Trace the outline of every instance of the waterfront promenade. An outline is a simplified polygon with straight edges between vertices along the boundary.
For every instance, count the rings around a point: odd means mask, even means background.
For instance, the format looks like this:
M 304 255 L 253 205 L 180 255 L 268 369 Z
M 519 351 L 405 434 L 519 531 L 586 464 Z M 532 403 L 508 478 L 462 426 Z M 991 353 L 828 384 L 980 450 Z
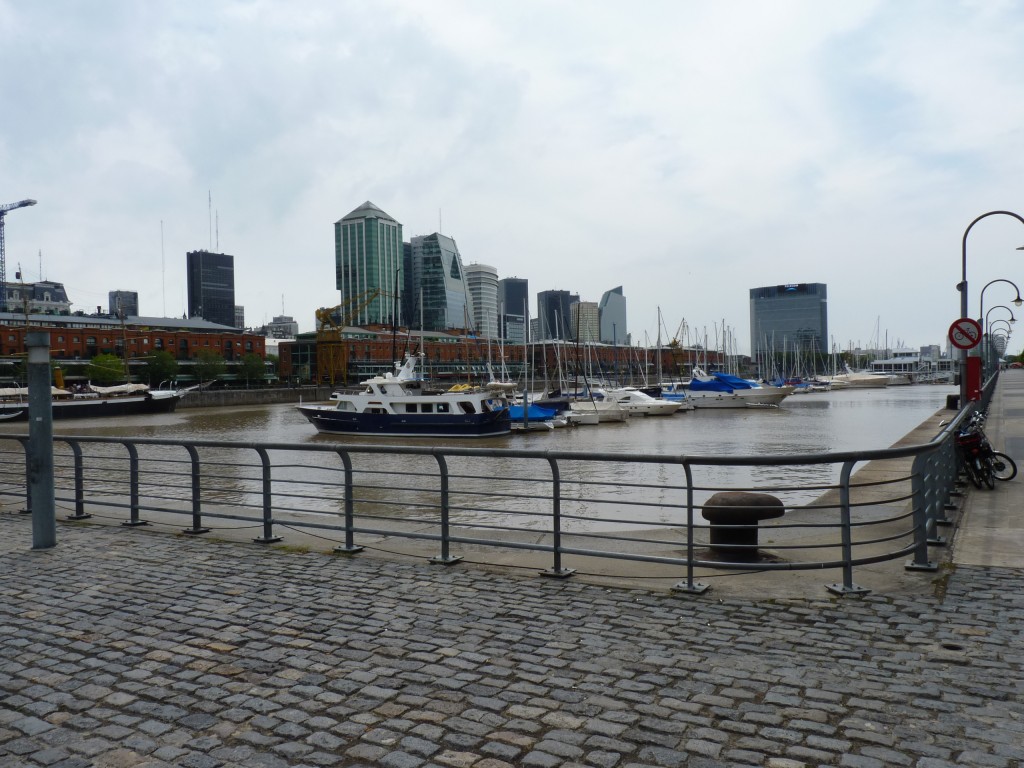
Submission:
M 60 524 L 55 549 L 32 551 L 30 519 L 9 508 L 0 515 L 0 766 L 390 766 L 596 766 L 907 766 L 1017 766 L 1024 759 L 1024 476 L 991 490 L 968 492 L 940 571 L 893 590 L 840 598 L 810 587 L 800 596 L 770 597 L 734 586 L 695 597 L 641 588 L 538 578 L 533 572 L 507 572 L 362 556 L 354 559 L 108 526 Z M 996 445 L 1024 464 L 1024 371 L 1004 373 L 993 399 L 988 429 Z

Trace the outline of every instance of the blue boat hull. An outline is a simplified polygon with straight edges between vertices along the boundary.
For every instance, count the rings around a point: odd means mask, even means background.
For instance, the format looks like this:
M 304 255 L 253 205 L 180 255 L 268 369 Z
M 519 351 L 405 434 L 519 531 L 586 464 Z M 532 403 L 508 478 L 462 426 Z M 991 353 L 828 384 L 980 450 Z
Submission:
M 510 434 L 511 426 L 508 411 L 502 410 L 478 414 L 387 414 L 355 413 L 329 409 L 313 410 L 315 409 L 299 409 L 320 433 L 347 434 L 366 436 L 446 437 L 489 437 Z

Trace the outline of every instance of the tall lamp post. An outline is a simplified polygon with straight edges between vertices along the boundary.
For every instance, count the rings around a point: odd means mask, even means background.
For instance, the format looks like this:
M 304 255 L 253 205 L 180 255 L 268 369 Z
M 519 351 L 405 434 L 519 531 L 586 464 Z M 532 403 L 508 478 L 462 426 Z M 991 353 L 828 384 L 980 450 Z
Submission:
M 989 360 L 990 328 L 989 316 L 991 312 L 997 309 L 1005 309 L 1009 314 L 1009 319 L 998 318 L 991 323 L 1003 322 L 1007 322 L 1009 331 L 1009 326 L 1017 321 L 1009 307 L 1002 305 L 996 305 L 989 309 L 984 315 L 983 334 L 983 344 L 982 348 L 983 362 L 987 374 L 991 376 L 991 360 Z
M 962 241 L 962 279 L 956 288 L 961 292 L 960 302 L 961 318 L 968 318 L 967 246 L 967 237 L 973 226 L 983 219 L 996 214 L 1011 216 L 1024 224 L 1024 218 L 1014 212 L 997 210 L 988 212 L 979 216 L 969 224 L 964 233 Z M 967 401 L 967 384 L 966 377 L 968 350 L 963 349 L 960 355 L 960 407 L 965 408 Z M 1018 251 L 1024 249 L 1023 245 Z
M 990 331 L 990 343 L 993 351 L 1000 360 L 1008 348 L 1009 340 L 1011 332 L 1000 327 Z M 995 327 L 997 323 L 1006 323 L 1009 328 L 1008 322 L 1002 319 L 998 319 L 992 322 L 992 327 Z

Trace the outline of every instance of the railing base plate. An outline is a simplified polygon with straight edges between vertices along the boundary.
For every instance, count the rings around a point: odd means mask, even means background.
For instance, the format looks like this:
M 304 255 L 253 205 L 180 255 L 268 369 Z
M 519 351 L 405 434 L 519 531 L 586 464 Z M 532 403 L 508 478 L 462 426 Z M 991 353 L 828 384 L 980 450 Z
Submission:
M 130 527 L 145 526 L 151 524 L 147 521 L 139 520 L 129 520 L 121 522 L 121 526 Z
M 65 520 L 81 520 L 88 519 L 92 517 L 92 515 L 88 513 L 78 514 L 65 516 Z
M 569 577 L 576 572 L 576 569 L 548 569 L 539 572 L 540 576 L 552 578 L 565 578 Z
M 830 592 L 841 596 L 848 595 L 859 595 L 871 593 L 871 590 L 855 584 L 848 586 L 841 584 L 830 584 L 825 587 Z
M 360 552 L 364 550 L 364 547 L 360 546 L 353 546 L 349 547 L 345 546 L 337 546 L 332 551 L 337 554 L 355 554 Z
M 933 572 L 938 570 L 938 565 L 934 562 L 930 561 L 922 564 L 917 563 L 913 561 L 908 561 L 905 565 L 905 570 L 909 570 Z
M 253 543 L 273 543 L 280 542 L 283 538 L 279 536 L 271 536 L 269 537 L 257 537 L 253 539 Z
M 461 556 L 450 556 L 448 557 L 436 557 L 430 558 L 429 562 L 433 564 L 450 565 L 459 562 L 463 559 Z
M 192 535 L 196 535 L 206 533 L 212 529 L 207 528 L 203 528 L 198 528 L 182 529 L 184 534 Z
M 670 588 L 672 592 L 679 592 L 691 594 L 702 594 L 709 589 L 709 585 L 697 582 L 690 584 L 686 582 L 679 582 Z
M 928 546 L 932 546 L 945 547 L 947 544 L 947 538 L 939 536 L 937 537 L 931 537 L 927 539 Z

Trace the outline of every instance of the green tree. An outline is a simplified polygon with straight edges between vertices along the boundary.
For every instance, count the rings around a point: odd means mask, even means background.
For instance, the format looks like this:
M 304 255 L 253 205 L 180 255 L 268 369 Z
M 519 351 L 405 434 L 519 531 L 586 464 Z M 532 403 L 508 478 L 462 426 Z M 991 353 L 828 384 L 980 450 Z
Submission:
M 194 370 L 201 383 L 214 380 L 226 371 L 226 363 L 223 357 L 217 353 L 210 350 L 203 349 L 198 352 L 195 358 Z
M 161 382 L 174 379 L 178 373 L 179 367 L 178 362 L 171 353 L 165 350 L 158 350 L 148 357 L 144 370 L 144 374 L 151 386 L 158 386 Z
M 275 373 L 277 373 L 279 366 L 279 356 L 274 354 L 267 354 L 265 358 L 265 363 L 269 363 L 272 371 Z
M 102 385 L 108 385 L 118 381 L 126 381 L 124 362 L 114 354 L 100 354 L 90 360 L 86 368 L 86 374 L 90 381 L 94 381 Z
M 266 371 L 263 359 L 259 355 L 252 353 L 248 353 L 240 360 L 237 369 L 238 375 L 246 381 L 247 389 L 251 380 L 263 383 Z

